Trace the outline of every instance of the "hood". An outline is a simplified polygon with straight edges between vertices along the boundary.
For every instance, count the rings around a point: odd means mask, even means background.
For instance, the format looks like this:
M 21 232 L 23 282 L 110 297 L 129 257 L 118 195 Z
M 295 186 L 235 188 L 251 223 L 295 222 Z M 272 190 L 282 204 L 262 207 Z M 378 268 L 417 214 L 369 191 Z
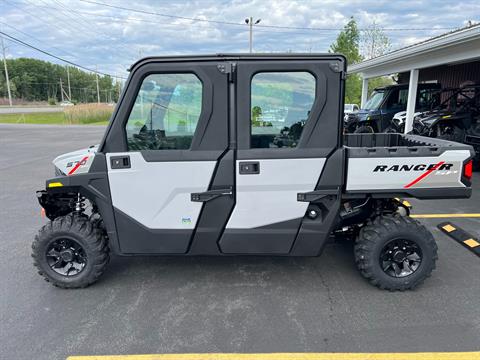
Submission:
M 428 126 L 432 126 L 435 125 L 438 121 L 451 118 L 452 116 L 451 112 L 449 112 L 445 110 L 440 110 L 438 111 L 434 111 L 426 113 L 418 120 L 423 124 Z
M 367 117 L 371 116 L 372 117 L 380 114 L 380 111 L 378 110 L 371 110 L 365 109 L 361 109 L 355 114 L 358 121 L 366 121 L 367 119 Z
M 393 120 L 397 120 L 403 123 L 404 122 L 406 121 L 406 111 L 402 111 L 397 113 L 393 116 Z M 415 112 L 413 116 L 414 120 L 415 121 L 420 120 L 420 118 L 424 116 L 424 113 L 422 112 Z
M 89 172 L 88 171 L 93 161 L 94 156 L 98 149 L 99 145 L 95 145 L 87 148 L 82 149 L 64 154 L 57 157 L 52 161 L 55 167 L 56 175 L 70 175 Z

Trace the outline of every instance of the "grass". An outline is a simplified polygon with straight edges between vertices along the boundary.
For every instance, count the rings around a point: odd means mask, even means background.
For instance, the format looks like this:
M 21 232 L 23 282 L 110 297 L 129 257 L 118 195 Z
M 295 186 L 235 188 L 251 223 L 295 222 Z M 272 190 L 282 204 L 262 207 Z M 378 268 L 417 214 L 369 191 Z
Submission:
M 113 111 L 113 107 L 103 104 L 84 104 L 66 108 L 64 112 L 46 113 L 7 114 L 0 114 L 0 123 L 42 124 L 55 124 L 60 125 L 81 124 L 104 125 L 108 124 L 109 119 Z
M 82 104 L 74 106 L 70 107 L 67 107 L 64 112 L 65 117 L 68 123 L 75 124 L 96 124 L 100 123 L 107 124 L 113 111 L 113 107 L 105 104 Z
M 29 113 L 27 114 L 0 114 L 0 123 L 15 123 L 38 124 L 65 124 L 65 118 L 63 113 Z

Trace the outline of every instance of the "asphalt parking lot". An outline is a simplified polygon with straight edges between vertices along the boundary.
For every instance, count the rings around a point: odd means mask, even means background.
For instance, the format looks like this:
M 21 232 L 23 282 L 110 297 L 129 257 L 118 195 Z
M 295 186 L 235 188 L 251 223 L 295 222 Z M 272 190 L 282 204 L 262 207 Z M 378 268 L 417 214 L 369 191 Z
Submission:
M 104 131 L 104 127 L 0 125 L 0 345 L 0 359 L 65 359 L 68 355 L 111 354 L 234 352 L 409 352 L 432 351 L 475 351 L 480 349 L 480 259 L 436 229 L 438 223 L 448 220 L 479 237 L 480 218 L 442 219 L 421 219 L 433 232 L 438 242 L 440 258 L 433 276 L 417 290 L 403 293 L 393 293 L 377 290 L 361 278 L 354 265 L 351 245 L 343 243 L 330 244 L 320 258 L 204 258 L 113 258 L 107 271 L 97 284 L 83 290 L 60 290 L 46 283 L 35 273 L 30 256 L 30 244 L 36 232 L 46 220 L 41 218 L 34 191 L 43 187 L 45 179 L 54 176 L 51 161 L 57 155 L 98 143 Z M 474 175 L 474 195 L 470 200 L 412 201 L 415 213 L 480 213 L 480 173 Z

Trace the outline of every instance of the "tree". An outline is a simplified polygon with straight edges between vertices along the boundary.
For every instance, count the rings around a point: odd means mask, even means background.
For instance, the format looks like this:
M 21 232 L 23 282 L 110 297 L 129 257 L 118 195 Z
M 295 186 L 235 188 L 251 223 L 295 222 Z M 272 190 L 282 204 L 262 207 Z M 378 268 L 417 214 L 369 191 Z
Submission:
M 60 78 L 66 91 L 67 89 L 67 72 L 64 66 L 40 60 L 28 58 L 18 58 L 16 59 L 7 59 L 7 63 L 10 75 L 10 81 L 12 96 L 17 99 L 21 99 L 27 101 L 59 101 L 61 98 L 60 87 Z M 95 74 L 86 72 L 74 67 L 70 67 L 70 77 L 72 100 L 76 102 L 97 102 L 96 87 L 96 78 Z M 110 76 L 99 76 L 99 84 L 101 97 L 101 101 L 116 101 L 119 93 L 118 88 Z M 5 96 L 6 92 L 5 79 L 2 71 L 0 71 L 0 97 Z
M 337 37 L 336 41 L 330 46 L 330 52 L 339 53 L 343 54 L 346 57 L 348 64 L 354 64 L 362 60 L 359 50 L 360 33 L 358 29 L 357 24 L 353 16 L 352 16 L 349 21 L 344 27 Z
M 330 46 L 330 52 L 341 53 L 347 58 L 347 64 L 354 64 L 362 60 L 359 50 L 360 34 L 354 17 L 352 16 L 349 21 L 344 27 L 337 37 L 336 41 Z M 346 103 L 354 103 L 359 104 L 361 96 L 361 79 L 359 75 L 355 74 L 349 74 L 346 79 L 345 100 Z
M 360 38 L 361 48 L 361 53 L 364 59 L 369 59 L 380 56 L 390 51 L 391 47 L 391 44 L 389 39 L 380 26 L 373 20 L 373 23 L 364 30 Z
M 389 76 L 379 76 L 381 77 L 377 77 L 369 79 L 368 84 L 368 94 L 372 94 L 370 93 L 376 88 L 382 87 L 394 84 L 394 83 L 393 79 Z

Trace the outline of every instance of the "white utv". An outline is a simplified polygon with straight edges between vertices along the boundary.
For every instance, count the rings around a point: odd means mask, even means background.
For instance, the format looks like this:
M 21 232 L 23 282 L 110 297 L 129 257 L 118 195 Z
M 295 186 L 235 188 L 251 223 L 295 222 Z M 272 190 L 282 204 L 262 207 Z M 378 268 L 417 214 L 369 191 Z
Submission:
M 55 160 L 56 177 L 46 181 L 46 189 L 37 192 L 39 201 L 50 221 L 40 230 L 33 243 L 33 257 L 40 274 L 54 285 L 65 288 L 85 287 L 96 281 L 106 268 L 110 252 L 120 255 L 216 255 L 319 256 L 330 238 L 340 235 L 355 238 L 355 259 L 361 274 L 379 288 L 391 290 L 413 289 L 431 274 L 437 258 L 437 246 L 430 232 L 411 217 L 399 197 L 434 198 L 465 198 L 471 195 L 471 159 L 474 153 L 470 146 L 442 140 L 402 134 L 343 134 L 343 112 L 345 61 L 341 55 L 306 54 L 239 55 L 156 57 L 143 59 L 133 65 L 125 89 L 99 146 L 61 156 Z

